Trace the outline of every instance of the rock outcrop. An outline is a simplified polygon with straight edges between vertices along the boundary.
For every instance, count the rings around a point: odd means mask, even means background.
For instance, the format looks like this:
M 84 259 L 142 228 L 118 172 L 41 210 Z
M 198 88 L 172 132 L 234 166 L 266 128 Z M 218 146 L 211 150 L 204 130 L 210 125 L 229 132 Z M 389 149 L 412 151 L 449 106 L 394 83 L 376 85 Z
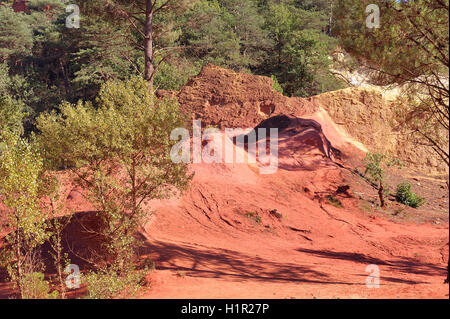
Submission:
M 222 128 L 252 128 L 268 118 L 277 115 L 287 115 L 299 118 L 321 118 L 321 124 L 331 128 L 361 150 L 366 151 L 386 153 L 396 157 L 403 161 L 406 165 L 423 173 L 434 175 L 444 175 L 448 169 L 430 147 L 421 145 L 394 120 L 394 114 L 395 102 L 386 100 L 379 91 L 364 88 L 349 88 L 323 94 L 309 98 L 287 97 L 273 90 L 273 80 L 267 77 L 235 72 L 209 64 L 205 66 L 199 74 L 189 80 L 179 92 L 159 92 L 159 95 L 176 96 L 180 104 L 180 108 L 193 119 L 202 120 L 203 127 L 208 126 Z
M 306 100 L 299 98 L 288 98 L 273 90 L 273 80 L 267 77 L 257 76 L 244 73 L 238 73 L 212 65 L 207 65 L 202 70 L 199 75 L 190 79 L 178 94 L 181 109 L 195 119 L 201 120 L 205 125 L 216 126 L 220 128 L 228 127 L 233 128 L 237 127 L 244 128 L 254 127 L 264 120 L 273 115 L 284 114 L 302 115 L 314 111 L 309 108 L 310 104 Z

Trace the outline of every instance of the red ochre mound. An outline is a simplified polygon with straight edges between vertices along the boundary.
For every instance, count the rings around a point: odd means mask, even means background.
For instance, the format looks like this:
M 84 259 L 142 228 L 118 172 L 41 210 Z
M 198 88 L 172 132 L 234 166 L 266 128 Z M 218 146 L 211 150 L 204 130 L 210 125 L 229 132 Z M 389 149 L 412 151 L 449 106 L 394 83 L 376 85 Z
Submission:
M 271 78 L 238 73 L 208 64 L 178 92 L 172 92 L 178 99 L 182 110 L 196 120 L 202 120 L 202 125 L 220 128 L 279 128 L 279 169 L 275 174 L 261 175 L 255 166 L 244 164 L 191 164 L 195 177 L 188 191 L 180 197 L 165 201 L 155 201 L 150 206 L 158 211 L 145 230 L 157 270 L 151 275 L 154 285 L 144 296 L 151 298 L 314 298 L 409 298 L 448 297 L 448 286 L 442 284 L 445 277 L 448 252 L 448 222 L 438 224 L 390 221 L 386 215 L 369 213 L 361 207 L 356 190 L 360 191 L 361 180 L 350 172 L 352 161 L 363 157 L 368 148 L 348 134 L 345 126 L 336 124 L 323 106 L 315 100 L 285 97 L 273 90 Z M 366 267 L 371 264 L 378 265 L 380 272 L 380 288 L 368 288 Z M 329 198 L 338 200 L 339 206 Z
M 385 115 L 377 117 L 376 101 L 380 100 L 376 93 L 355 91 L 353 103 L 349 91 L 306 99 L 285 97 L 273 90 L 271 78 L 238 73 L 208 64 L 178 92 L 169 93 L 179 99 L 181 109 L 193 119 L 202 121 L 202 127 L 233 128 L 278 128 L 278 172 L 262 176 L 254 165 L 240 164 L 191 164 L 195 177 L 188 191 L 180 197 L 165 201 L 156 201 L 150 206 L 158 212 L 145 230 L 157 269 L 151 276 L 154 286 L 144 296 L 152 298 L 448 298 L 448 286 L 441 283 L 445 277 L 448 252 L 448 222 L 419 224 L 413 221 L 391 220 L 387 214 L 373 214 L 371 204 L 361 204 L 360 196 L 370 193 L 376 204 L 376 192 L 362 180 L 351 173 L 353 163 L 361 159 L 368 149 L 373 150 L 382 143 L 370 136 L 380 136 L 379 129 Z M 372 264 L 377 265 L 380 272 L 380 288 L 366 287 L 367 267 Z M 354 114 L 362 114 L 366 125 L 355 121 Z M 349 121 L 345 123 L 345 113 L 347 108 L 352 112 Z M 376 130 L 369 125 L 370 117 L 376 125 Z M 369 110 L 364 112 L 363 103 L 368 103 Z M 386 109 L 380 104 L 380 113 Z M 333 95 L 340 101 L 333 101 Z
M 279 114 L 289 114 L 300 115 L 312 112 L 312 104 L 298 98 L 288 98 L 273 90 L 273 82 L 270 78 L 235 72 L 209 64 L 203 68 L 199 75 L 190 79 L 177 95 L 182 110 L 196 119 L 201 120 L 207 125 L 215 125 L 221 128 L 227 127 L 231 128 L 236 127 L 245 128 L 254 127 L 269 116 Z
M 448 298 L 448 285 L 444 285 L 448 254 L 448 221 L 419 223 L 414 220 L 395 219 L 387 213 L 375 209 L 376 191 L 352 172 L 352 162 L 363 157 L 366 148 L 335 123 L 322 106 L 305 99 L 285 97 L 272 90 L 272 82 L 269 78 L 237 73 L 209 65 L 196 77 L 192 78 L 179 92 L 159 92 L 160 96 L 169 94 L 178 98 L 182 110 L 191 115 L 192 119 L 202 120 L 203 127 L 214 126 L 221 128 L 279 128 L 278 141 L 278 170 L 273 174 L 261 175 L 256 165 L 241 163 L 189 164 L 195 176 L 187 192 L 167 200 L 154 200 L 147 206 L 148 211 L 155 211 L 142 234 L 145 238 L 145 250 L 155 262 L 156 269 L 148 275 L 153 284 L 142 293 L 145 298 Z M 91 212 L 93 208 L 78 195 L 83 190 L 68 191 L 67 200 L 73 212 Z M 369 288 L 366 284 L 369 264 L 378 266 L 380 277 L 380 288 Z M 361 202 L 362 195 L 372 197 L 374 202 Z M 423 209 L 424 216 L 433 213 Z
M 438 175 L 448 175 L 448 168 L 430 148 L 422 145 L 398 123 L 394 119 L 394 114 L 398 102 L 385 99 L 381 92 L 371 89 L 350 88 L 323 94 L 309 98 L 288 98 L 273 90 L 273 82 L 269 77 L 257 76 L 244 73 L 238 73 L 209 64 L 204 67 L 199 75 L 190 79 L 179 92 L 159 91 L 158 95 L 165 95 L 174 96 L 178 98 L 182 110 L 194 119 L 202 120 L 203 126 L 211 126 L 221 128 L 253 128 L 261 122 L 271 116 L 283 114 L 300 118 L 309 117 L 318 117 L 325 133 L 331 141 L 335 137 L 350 143 L 364 151 L 387 153 L 397 157 L 410 167 L 427 174 Z

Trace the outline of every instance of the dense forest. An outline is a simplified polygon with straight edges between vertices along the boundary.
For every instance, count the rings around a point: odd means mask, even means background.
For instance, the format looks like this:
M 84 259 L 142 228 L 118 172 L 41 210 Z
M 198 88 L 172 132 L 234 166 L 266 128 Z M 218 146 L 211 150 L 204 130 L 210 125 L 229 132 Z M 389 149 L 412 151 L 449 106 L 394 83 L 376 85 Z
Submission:
M 196 75 L 204 64 L 210 62 L 233 70 L 274 77 L 286 95 L 299 96 L 308 96 L 342 87 L 342 83 L 330 74 L 328 56 L 336 48 L 337 42 L 330 34 L 330 19 L 331 9 L 329 1 L 289 0 L 278 1 L 272 0 L 216 0 L 212 1 L 184 1 L 177 10 L 162 10 L 155 15 L 153 38 L 155 72 L 154 77 L 155 89 L 178 90 L 190 76 Z M 75 102 L 79 99 L 91 99 L 97 94 L 100 84 L 111 79 L 123 79 L 135 74 L 144 75 L 145 63 L 142 51 L 142 36 L 140 30 L 129 27 L 127 19 L 120 15 L 108 14 L 108 9 L 98 10 L 102 2 L 74 1 L 81 7 L 79 28 L 66 28 L 66 19 L 70 14 L 65 11 L 67 3 L 59 0 L 44 1 L 32 0 L 27 2 L 27 9 L 23 12 L 15 12 L 11 1 L 2 0 L 0 4 L 0 92 L 24 103 L 32 115 L 55 108 L 62 101 Z M 135 23 L 139 23 L 143 18 L 137 17 Z M 130 1 L 131 5 L 140 1 Z

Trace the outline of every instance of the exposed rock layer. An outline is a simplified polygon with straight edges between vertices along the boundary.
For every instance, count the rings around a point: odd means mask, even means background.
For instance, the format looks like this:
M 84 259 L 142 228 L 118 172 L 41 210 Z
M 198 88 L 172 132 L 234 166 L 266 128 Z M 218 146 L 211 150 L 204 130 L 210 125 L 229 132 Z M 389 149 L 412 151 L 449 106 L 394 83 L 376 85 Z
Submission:
M 343 134 L 353 138 L 355 143 L 360 143 L 365 146 L 357 148 L 370 151 L 386 153 L 401 160 L 411 168 L 419 170 L 423 173 L 436 175 L 445 174 L 448 169 L 439 158 L 429 147 L 421 145 L 415 140 L 393 120 L 394 102 L 385 100 L 380 92 L 368 89 L 350 88 L 323 94 L 306 99 L 296 97 L 292 98 L 286 97 L 273 90 L 273 83 L 270 78 L 235 72 L 212 65 L 206 65 L 198 76 L 191 78 L 179 92 L 160 92 L 159 95 L 177 95 L 181 109 L 193 119 L 202 120 L 202 125 L 222 128 L 248 128 L 257 126 L 260 122 L 272 116 L 282 114 L 298 117 L 308 117 L 324 109 L 335 123 L 329 123 Z

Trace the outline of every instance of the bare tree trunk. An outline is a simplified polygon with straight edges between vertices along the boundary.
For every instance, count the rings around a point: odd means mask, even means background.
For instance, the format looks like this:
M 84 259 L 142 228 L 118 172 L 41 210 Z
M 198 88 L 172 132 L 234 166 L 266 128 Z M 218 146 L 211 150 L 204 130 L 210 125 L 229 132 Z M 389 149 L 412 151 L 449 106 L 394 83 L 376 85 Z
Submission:
M 449 254 L 448 260 L 447 275 L 447 277 L 445 281 L 443 282 L 446 283 L 448 284 L 449 282 L 449 276 L 450 260 L 450 256 Z M 447 189 L 449 192 L 450 186 L 449 188 L 449 183 L 448 179 L 446 183 L 447 185 Z M 449 245 L 450 245 L 450 241 L 449 240 Z M 450 246 L 449 247 L 450 250 Z
M 331 0 L 330 3 L 329 23 L 328 30 L 327 34 L 330 36 L 332 35 L 333 17 L 333 10 L 334 0 Z
M 56 235 L 55 234 L 56 238 L 55 248 L 56 254 L 55 259 L 55 263 L 57 271 L 58 278 L 60 286 L 61 299 L 66 299 L 66 288 L 63 276 L 62 262 L 63 262 L 62 250 L 61 241 L 61 231 L 62 230 L 58 229 Z
M 445 281 L 443 282 L 446 283 L 448 284 L 449 282 L 449 272 L 450 262 L 450 258 L 448 261 L 447 273 L 447 277 Z
M 18 287 L 20 295 L 20 298 L 24 298 L 23 280 L 23 276 L 22 261 L 23 263 L 21 252 L 21 241 L 20 232 L 19 228 L 17 228 L 16 233 L 16 251 L 17 265 L 17 269 L 16 273 L 17 273 L 16 283 Z
M 144 78 L 149 84 L 149 88 L 152 93 L 153 91 L 153 77 L 154 73 L 153 48 L 153 5 L 152 0 L 146 0 L 146 13 L 145 36 L 145 40 L 144 38 L 145 46 L 145 67 Z
M 383 184 L 380 180 L 378 194 L 379 195 L 380 203 L 382 208 L 385 208 L 386 206 L 384 198 L 384 193 L 383 195 L 384 189 Z

